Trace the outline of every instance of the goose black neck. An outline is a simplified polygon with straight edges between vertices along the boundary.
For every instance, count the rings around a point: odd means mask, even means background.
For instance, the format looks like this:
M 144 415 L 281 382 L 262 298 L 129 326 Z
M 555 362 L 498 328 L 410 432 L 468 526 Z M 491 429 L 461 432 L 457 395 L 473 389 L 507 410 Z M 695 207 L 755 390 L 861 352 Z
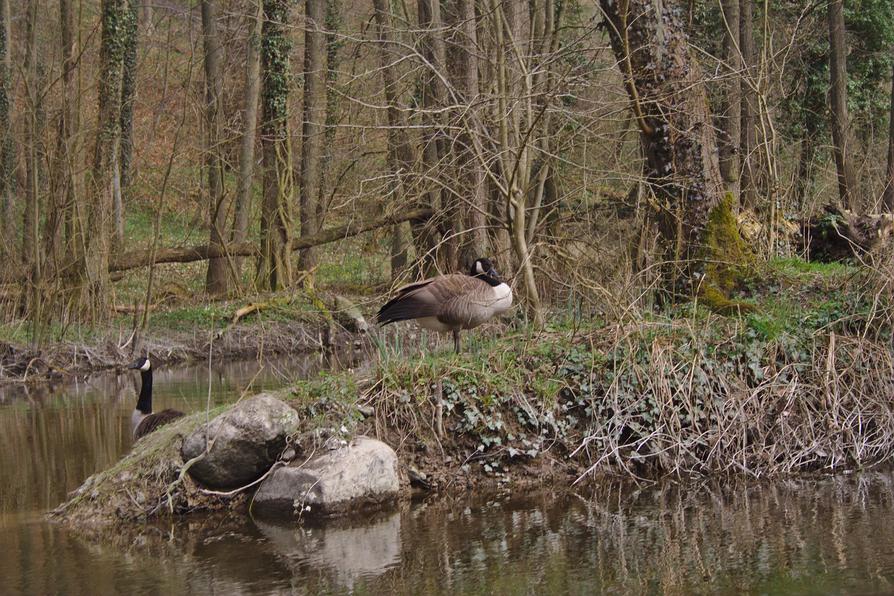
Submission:
M 152 369 L 145 371 L 141 371 L 141 378 L 142 382 L 136 409 L 142 413 L 149 415 L 152 411 L 152 390 L 153 378 Z
M 484 281 L 492 287 L 496 287 L 503 283 L 498 277 L 489 275 L 485 273 L 478 273 L 473 276 Z

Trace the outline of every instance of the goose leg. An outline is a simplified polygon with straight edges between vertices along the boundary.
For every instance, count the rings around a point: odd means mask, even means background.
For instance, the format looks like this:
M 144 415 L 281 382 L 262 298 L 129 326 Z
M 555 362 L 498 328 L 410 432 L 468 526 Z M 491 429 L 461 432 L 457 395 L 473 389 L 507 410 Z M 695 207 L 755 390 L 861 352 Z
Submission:
M 452 331 L 453 335 L 455 351 L 458 353 L 460 352 L 460 332 L 457 328 Z

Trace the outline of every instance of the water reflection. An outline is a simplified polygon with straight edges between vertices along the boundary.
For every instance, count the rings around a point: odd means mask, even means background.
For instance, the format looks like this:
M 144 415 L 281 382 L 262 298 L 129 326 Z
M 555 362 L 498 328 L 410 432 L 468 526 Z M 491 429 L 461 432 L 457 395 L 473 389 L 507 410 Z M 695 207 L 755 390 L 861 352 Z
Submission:
M 0 387 L 0 487 L 0 513 L 42 511 L 56 506 L 89 475 L 116 462 L 132 445 L 130 418 L 139 388 L 139 375 L 132 373 L 104 374 L 66 384 Z M 248 361 L 230 362 L 212 366 L 210 378 L 211 406 L 232 402 L 245 392 L 279 388 L 298 378 L 305 378 L 321 369 L 355 367 L 364 361 L 360 353 L 349 352 L 326 355 L 309 354 L 260 362 Z M 209 395 L 209 374 L 206 366 L 157 369 L 154 382 L 154 406 L 156 410 L 170 408 L 191 412 L 204 409 Z
M 637 490 L 622 486 L 602 486 L 587 494 L 555 495 L 549 492 L 497 501 L 475 498 L 440 499 L 367 518 L 331 522 L 318 526 L 278 525 L 241 517 L 193 519 L 172 524 L 135 527 L 133 533 L 86 539 L 44 522 L 16 523 L 0 529 L 0 576 L 5 590 L 39 592 L 130 591 L 140 593 L 202 592 L 319 594 L 324 593 L 472 594 L 587 593 L 892 593 L 894 585 L 894 475 L 881 473 L 766 484 L 666 486 Z
M 330 571 L 329 578 L 334 586 L 352 589 L 358 580 L 372 578 L 382 574 L 401 561 L 401 515 L 395 512 L 386 515 L 359 520 L 335 520 L 314 526 L 301 526 L 293 524 L 278 524 L 256 521 L 257 526 L 279 556 L 287 565 L 295 576 Z

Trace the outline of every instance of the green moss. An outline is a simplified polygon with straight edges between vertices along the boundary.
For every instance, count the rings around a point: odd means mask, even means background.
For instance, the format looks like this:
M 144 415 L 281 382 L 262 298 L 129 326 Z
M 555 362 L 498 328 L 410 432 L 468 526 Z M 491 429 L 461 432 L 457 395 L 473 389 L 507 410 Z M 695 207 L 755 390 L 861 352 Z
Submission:
M 704 245 L 705 274 L 699 286 L 698 296 L 702 303 L 718 314 L 731 315 L 755 311 L 755 305 L 731 299 L 730 294 L 740 288 L 754 275 L 755 257 L 739 233 L 736 220 L 732 210 L 733 198 L 731 193 L 727 193 L 718 205 L 711 210 L 705 232 Z

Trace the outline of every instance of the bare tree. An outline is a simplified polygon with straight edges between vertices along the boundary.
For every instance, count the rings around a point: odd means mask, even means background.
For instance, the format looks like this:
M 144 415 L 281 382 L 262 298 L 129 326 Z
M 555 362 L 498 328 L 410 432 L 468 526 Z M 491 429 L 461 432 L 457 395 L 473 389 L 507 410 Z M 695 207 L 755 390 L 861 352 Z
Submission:
M 60 0 L 60 27 L 62 47 L 62 105 L 59 111 L 56 164 L 56 187 L 52 194 L 57 202 L 62 222 L 63 234 L 65 241 L 66 255 L 57 266 L 67 266 L 70 256 L 76 252 L 75 243 L 81 223 L 78 218 L 78 193 L 81 188 L 80 179 L 82 167 L 79 137 L 78 133 L 80 120 L 77 105 L 77 92 L 75 75 L 77 38 L 73 20 L 74 14 L 72 0 Z
M 456 140 L 455 149 L 457 154 L 456 181 L 463 196 L 457 212 L 460 218 L 457 228 L 462 230 L 459 260 L 464 268 L 477 258 L 489 253 L 486 230 L 487 200 L 486 173 L 475 158 L 474 141 L 470 133 L 476 125 L 464 113 L 460 122 L 461 131 Z M 464 105 L 472 105 L 480 99 L 479 56 L 477 21 L 474 0 L 455 0 L 449 14 L 450 25 L 455 28 L 453 56 L 450 62 L 452 79 L 456 82 L 457 94 Z
M 121 133 L 120 150 L 114 165 L 114 204 L 115 218 L 114 237 L 117 244 L 121 245 L 124 240 L 125 200 L 132 182 L 133 168 L 133 118 L 137 76 L 138 22 L 139 0 L 128 0 L 127 9 L 129 13 L 124 25 L 123 40 L 125 44 L 122 76 L 121 101 Z
M 210 232 L 209 245 L 225 245 L 227 234 L 227 209 L 223 173 L 223 161 L 221 155 L 223 120 L 221 101 L 223 87 L 222 64 L 223 59 L 217 24 L 217 4 L 215 0 L 203 0 L 201 6 L 203 34 L 206 110 L 206 164 L 208 179 L 208 218 Z M 206 291 L 213 295 L 225 294 L 228 288 L 227 277 L 227 262 L 225 258 L 209 259 L 206 280 Z
M 421 152 L 422 161 L 427 181 L 427 190 L 423 199 L 426 204 L 435 208 L 438 215 L 436 224 L 440 238 L 437 255 L 443 269 L 452 270 L 457 267 L 459 237 L 462 232 L 462 211 L 459 201 L 453 200 L 446 181 L 449 177 L 447 171 L 452 165 L 447 154 L 449 150 L 444 115 L 447 93 L 445 82 L 447 60 L 440 0 L 418 0 L 417 7 L 422 55 L 428 66 L 422 69 L 420 83 L 423 130 Z
M 730 74 L 725 83 L 723 113 L 721 119 L 720 168 L 725 183 L 736 197 L 739 193 L 739 147 L 741 140 L 741 114 L 742 110 L 741 91 L 741 71 L 742 63 L 739 42 L 740 19 L 739 0 L 722 0 L 722 9 L 725 27 L 724 44 L 724 57 Z
M 232 237 L 233 243 L 241 243 L 247 239 L 248 233 L 249 216 L 251 211 L 252 186 L 254 175 L 256 135 L 257 126 L 258 99 L 260 87 L 260 48 L 262 29 L 264 18 L 263 5 L 259 0 L 257 10 L 251 21 L 251 34 L 247 44 L 245 76 L 243 98 L 243 129 L 240 147 L 238 187 L 236 192 L 234 222 Z M 237 276 L 241 271 L 241 259 L 236 259 Z
M 410 175 L 413 171 L 416 157 L 407 132 L 407 124 L 397 96 L 397 73 L 392 58 L 395 44 L 392 39 L 393 28 L 390 10 L 385 0 L 373 0 L 374 14 L 377 27 L 377 35 L 379 43 L 379 53 L 385 98 L 387 105 L 389 163 L 399 196 L 406 200 L 411 196 Z M 398 224 L 392 228 L 391 268 L 392 279 L 396 279 L 407 263 L 407 244 L 402 226 Z
M 103 0 L 101 5 L 102 25 L 100 56 L 98 124 L 93 157 L 93 164 L 89 182 L 88 211 L 86 224 L 81 232 L 83 238 L 77 243 L 81 265 L 81 280 L 79 285 L 82 295 L 81 307 L 94 317 L 104 317 L 109 281 L 110 225 L 109 219 L 113 204 L 112 189 L 114 162 L 120 146 L 120 125 L 124 54 L 126 43 L 122 38 L 126 33 L 127 27 L 123 26 L 127 19 L 132 17 L 127 0 Z
M 326 174 L 329 167 L 333 165 L 336 152 L 334 146 L 339 118 L 339 107 L 341 103 L 341 95 L 333 90 L 338 80 L 338 71 L 341 60 L 340 51 L 345 42 L 339 32 L 342 26 L 342 5 L 341 0 L 326 0 L 325 32 L 327 60 L 327 67 L 325 91 L 326 111 L 324 129 L 324 139 L 322 155 L 322 164 L 320 168 L 319 196 L 317 200 L 318 212 L 318 219 L 322 228 L 324 215 L 328 209 L 329 203 L 328 193 L 331 179 Z
M 890 101 L 889 124 L 888 150 L 884 192 L 883 197 L 883 203 L 886 209 L 890 212 L 894 212 L 894 72 L 892 72 L 891 94 Z
M 495 85 L 497 98 L 493 118 L 497 123 L 497 159 L 499 163 L 499 176 L 492 172 L 491 179 L 498 189 L 504 203 L 502 223 L 509 229 L 511 246 L 518 263 L 527 302 L 536 326 L 543 325 L 543 307 L 537 286 L 526 234 L 530 206 L 528 201 L 536 151 L 534 140 L 540 114 L 535 103 L 529 99 L 543 89 L 535 89 L 535 79 L 532 75 L 532 61 L 529 15 L 526 3 L 519 0 L 508 0 L 502 3 L 492 0 L 490 6 L 495 48 Z
M 305 0 L 305 52 L 304 97 L 302 134 L 300 217 L 301 237 L 311 236 L 319 231 L 319 192 L 324 124 L 326 116 L 327 55 L 325 34 L 323 30 L 326 9 L 325 0 Z M 312 270 L 316 264 L 316 255 L 314 249 L 308 248 L 300 252 L 300 265 L 305 270 Z
M 264 21 L 262 31 L 261 54 L 263 78 L 262 89 L 262 114 L 261 137 L 264 172 L 264 196 L 261 217 L 261 249 L 260 278 L 263 284 L 273 290 L 285 288 L 292 283 L 292 267 L 290 251 L 292 219 L 293 180 L 292 155 L 289 128 L 290 53 L 292 45 L 289 35 L 289 29 L 291 0 L 264 0 Z
M 38 50 L 38 26 L 37 21 L 40 10 L 40 0 L 35 0 L 29 4 L 26 15 L 26 28 L 27 40 L 25 58 L 25 82 L 29 107 L 27 119 L 27 136 L 29 140 L 26 153 L 27 197 L 23 213 L 22 258 L 32 278 L 32 283 L 37 283 L 40 276 L 41 254 L 39 243 L 40 239 L 39 229 L 42 214 L 41 205 L 42 197 L 41 188 L 45 174 L 44 167 L 43 129 L 44 125 L 43 52 Z
M 847 79 L 845 29 L 843 10 L 843 0 L 830 0 L 828 7 L 828 18 L 830 49 L 830 66 L 831 124 L 833 140 L 833 149 L 838 177 L 839 198 L 843 207 L 850 209 L 854 207 L 854 194 L 856 190 L 856 180 L 849 153 L 849 123 L 847 103 Z
M 757 141 L 756 136 L 757 114 L 757 102 L 756 91 L 751 85 L 741 83 L 741 149 L 740 153 L 741 167 L 741 190 L 742 204 L 751 209 L 757 209 Z M 754 0 L 740 0 L 740 18 L 739 42 L 744 76 L 752 81 L 756 80 L 757 60 L 754 37 Z
M 0 136 L 0 196 L 0 229 L 7 240 L 0 249 L 0 256 L 10 257 L 14 250 L 15 225 L 14 220 L 15 170 L 12 118 L 14 108 L 11 84 L 12 74 L 10 6 L 9 0 L 0 0 Z

